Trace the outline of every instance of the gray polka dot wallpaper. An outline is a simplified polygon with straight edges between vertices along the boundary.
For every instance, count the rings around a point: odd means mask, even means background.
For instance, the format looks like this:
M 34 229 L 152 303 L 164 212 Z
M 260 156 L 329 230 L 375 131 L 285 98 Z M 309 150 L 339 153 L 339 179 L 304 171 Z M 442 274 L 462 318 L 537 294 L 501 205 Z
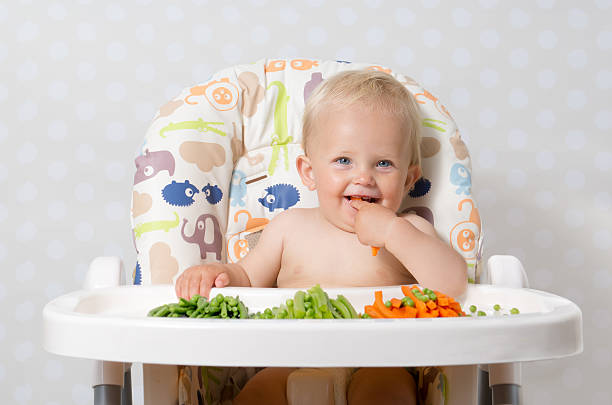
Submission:
M 442 101 L 455 120 L 471 153 L 473 194 L 483 223 L 485 261 L 492 254 L 513 254 L 523 262 L 532 288 L 567 297 L 579 306 L 583 313 L 584 351 L 578 356 L 522 364 L 524 404 L 612 404 L 609 377 L 612 373 L 612 313 L 607 296 L 612 286 L 612 0 L 563 1 L 559 0 L 516 1 L 486 0 L 463 2 L 427 0 L 409 2 L 386 0 L 231 1 L 195 0 L 171 1 L 16 0 L 0 3 L 0 302 L 0 397 L 3 403 L 54 405 L 93 404 L 91 361 L 48 354 L 42 347 L 42 309 L 51 299 L 82 288 L 89 262 L 96 256 L 120 255 L 129 273 L 135 267 L 135 254 L 130 225 L 134 157 L 158 108 L 188 87 L 208 80 L 217 70 L 266 58 L 294 57 L 361 62 L 384 65 L 413 78 Z

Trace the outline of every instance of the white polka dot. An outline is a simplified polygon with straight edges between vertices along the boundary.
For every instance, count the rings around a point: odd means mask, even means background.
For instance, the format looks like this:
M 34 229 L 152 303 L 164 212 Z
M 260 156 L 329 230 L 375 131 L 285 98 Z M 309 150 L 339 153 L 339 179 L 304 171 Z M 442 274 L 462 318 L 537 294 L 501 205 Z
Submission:
M 552 246 L 554 239 L 554 233 L 547 229 L 541 229 L 536 231 L 534 235 L 534 242 L 538 247 L 545 248 L 549 248 Z
M 508 101 L 511 106 L 518 109 L 525 108 L 528 104 L 528 97 L 527 93 L 524 89 L 520 88 L 515 88 L 511 90 L 508 99 Z
M 96 113 L 95 103 L 88 101 L 81 101 L 76 104 L 76 112 L 77 118 L 83 121 L 91 121 L 95 117 Z
M 136 29 L 136 37 L 140 42 L 148 44 L 152 43 L 155 39 L 155 34 L 156 30 L 152 24 L 139 24 Z M 196 37 L 194 33 L 208 30 L 211 31 L 211 28 L 203 28 L 203 25 L 198 25 L 192 29 L 194 34 L 191 39 L 197 44 L 201 44 L 205 42 L 200 42 L 201 38 Z
M 26 221 L 19 226 L 16 230 L 16 239 L 20 242 L 25 242 L 30 241 L 35 238 L 38 233 L 38 229 L 36 225 L 30 221 Z
M 53 281 L 51 281 L 46 285 L 45 290 L 45 297 L 50 300 L 52 300 L 64 294 L 66 291 L 65 287 L 61 284 L 57 282 Z M 81 284 L 85 280 L 83 279 L 79 284 Z
M 97 38 L 95 26 L 91 23 L 87 22 L 81 22 L 77 24 L 76 31 L 76 35 L 78 40 L 85 41 L 93 41 Z
M 106 87 L 106 93 L 107 97 L 110 101 L 117 102 L 124 100 L 126 96 L 127 92 L 124 84 L 119 82 L 109 83 Z
M 548 69 L 546 70 L 540 71 L 538 74 L 538 83 L 541 88 L 547 88 L 545 89 L 551 88 L 555 85 L 557 78 L 557 74 L 553 71 Z
M 510 20 L 510 24 L 515 28 L 521 29 L 529 25 L 531 20 L 531 16 L 521 9 L 515 8 L 511 10 L 509 18 Z
M 38 104 L 31 100 L 27 100 L 18 106 L 18 119 L 21 121 L 30 121 L 34 119 L 38 114 Z
M 111 42 L 107 47 L 106 53 L 109 60 L 116 62 L 125 60 L 128 52 L 125 44 L 118 42 Z
M 576 389 L 582 387 L 584 370 L 581 370 L 574 367 L 567 367 L 563 372 L 562 380 L 564 389 L 566 388 L 571 389 Z M 609 320 L 609 314 L 608 317 Z
M 13 397 L 17 402 L 23 403 L 27 403 L 31 401 L 32 397 L 32 386 L 29 384 L 21 384 L 16 386 L 14 390 Z
M 578 248 L 569 248 L 564 254 L 564 261 L 568 266 L 573 267 L 578 267 L 584 264 L 584 253 Z
M 17 32 L 17 38 L 18 42 L 32 41 L 38 38 L 39 32 L 39 26 L 31 21 L 25 21 L 19 25 L 19 28 Z
M 260 25 L 256 25 L 253 29 L 251 33 L 251 38 L 254 43 L 260 45 L 268 43 L 270 38 L 270 34 L 269 30 L 266 26 Z
M 307 34 L 308 42 L 312 45 L 318 46 L 323 45 L 326 41 L 328 36 L 326 30 L 322 27 L 318 26 L 314 26 L 309 28 Z
M 82 242 L 89 241 L 93 238 L 95 233 L 94 228 L 89 222 L 82 221 L 77 224 L 74 231 L 75 236 L 77 240 Z
M 341 60 L 350 61 L 355 60 L 356 56 L 356 50 L 354 47 L 346 46 L 348 47 L 343 47 L 337 50 L 335 54 L 336 61 L 337 60 Z
M 593 233 L 593 242 L 596 247 L 602 250 L 609 250 L 612 246 L 612 235 L 608 229 L 602 229 Z
M 60 361 L 53 359 L 47 359 L 44 369 L 44 375 L 47 380 L 53 381 L 57 381 L 63 377 L 64 373 L 64 369 L 63 365 Z
M 22 362 L 27 360 L 31 358 L 34 350 L 34 346 L 31 341 L 26 341 L 21 342 L 17 343 L 14 349 L 14 356 L 17 361 Z
M 376 26 L 375 27 L 371 27 L 367 30 L 365 35 L 366 37 L 366 42 L 371 46 L 379 46 L 384 43 L 386 34 L 383 28 Z
M 26 181 L 16 189 L 16 200 L 22 203 L 30 202 L 35 200 L 38 195 L 38 188 L 32 182 Z
M 612 194 L 606 191 L 599 191 L 595 193 L 594 198 L 595 206 L 601 210 L 603 211 L 607 211 L 611 209 L 612 209 Z
M 552 207 L 556 201 L 556 199 L 553 193 L 549 191 L 538 191 L 535 195 L 535 201 L 538 206 L 543 209 L 547 209 Z
M 222 14 L 224 19 L 229 22 L 235 24 L 239 22 L 241 18 L 240 10 L 237 7 L 233 6 L 226 6 L 222 8 Z
M 64 100 L 68 97 L 69 87 L 67 83 L 63 81 L 52 81 L 48 86 L 47 92 L 50 99 L 58 101 Z
M 507 184 L 511 187 L 516 189 L 520 189 L 524 188 L 527 182 L 527 178 L 526 174 L 523 170 L 519 169 L 510 169 L 507 175 Z
M 518 68 L 524 68 L 528 65 L 529 61 L 529 57 L 528 53 L 526 49 L 521 48 L 519 49 L 512 50 L 509 56 L 510 62 L 513 67 Z
M 63 60 L 68 56 L 69 52 L 69 48 L 66 42 L 58 41 L 51 44 L 48 51 L 50 58 L 56 60 Z
M 513 149 L 524 149 L 527 144 L 527 136 L 528 138 L 527 132 L 519 129 L 511 129 L 508 133 L 508 145 Z
M 414 12 L 407 8 L 402 8 L 395 9 L 395 20 L 398 25 L 405 27 L 413 25 L 416 20 L 416 16 Z
M 65 248 L 64 243 L 58 240 L 51 240 L 47 245 L 47 250 L 46 248 L 47 255 L 49 258 L 57 260 L 62 259 L 65 255 Z
M 581 210 L 573 209 L 569 209 L 565 211 L 564 218 L 565 222 L 569 227 L 574 228 L 580 227 L 584 225 L 584 212 Z
M 459 107 L 464 108 L 469 106 L 471 101 L 471 94 L 469 90 L 465 88 L 456 88 L 451 91 L 451 102 L 455 107 Z
M 544 170 L 548 170 L 552 169 L 555 165 L 556 160 L 553 152 L 549 150 L 544 150 L 536 153 L 536 164 L 540 169 Z
M 586 66 L 588 62 L 588 58 L 586 52 L 583 50 L 574 50 L 569 53 L 567 59 L 567 64 L 571 67 L 575 69 L 580 69 Z
M 404 67 L 412 64 L 414 56 L 413 51 L 409 47 L 405 46 L 400 46 L 396 48 L 394 58 L 397 64 Z
M 112 162 L 106 165 L 106 175 L 107 179 L 113 182 L 117 182 L 121 181 L 125 178 L 126 172 L 125 166 L 121 163 L 117 162 Z
M 452 58 L 453 64 L 458 67 L 468 67 L 471 63 L 471 54 L 469 50 L 465 48 L 458 48 L 453 51 Z
M 168 61 L 171 62 L 179 62 L 183 60 L 185 51 L 184 50 L 184 46 L 180 43 L 175 43 L 177 42 L 173 43 L 170 43 L 166 48 L 166 56 Z
M 598 129 L 603 130 L 608 130 L 612 129 L 612 111 L 609 111 L 604 110 L 597 112 L 595 116 L 595 125 Z
M 565 183 L 568 188 L 574 190 L 582 189 L 585 184 L 585 176 L 583 172 L 578 170 L 571 169 L 566 172 L 565 177 Z
M 587 101 L 587 97 L 583 90 L 572 90 L 568 92 L 567 99 L 567 104 L 569 108 L 577 110 L 582 108 L 586 105 Z
M 490 128 L 494 127 L 497 122 L 498 116 L 498 112 L 491 108 L 485 108 L 480 112 L 479 117 L 479 121 L 481 126 L 485 128 Z
M 607 289 L 612 286 L 612 271 L 607 269 L 602 269 L 596 271 L 592 273 L 593 278 L 592 285 L 597 288 L 603 289 Z
M 36 79 L 38 76 L 39 70 L 38 65 L 31 60 L 27 60 L 19 65 L 16 73 L 18 81 L 30 81 Z
M 612 0 L 595 0 L 595 4 L 601 9 L 603 9 L 605 10 L 611 7 L 612 7 Z
M 495 166 L 497 161 L 497 157 L 496 153 L 493 149 L 486 147 L 480 149 L 478 156 L 478 163 L 481 168 L 491 168 Z
M 15 319 L 20 322 L 26 322 L 31 321 L 34 315 L 35 309 L 34 305 L 31 301 L 27 301 L 16 305 L 15 310 Z
M 238 45 L 234 44 L 228 44 L 223 47 L 222 52 L 224 60 L 228 63 L 234 64 L 239 62 L 242 57 L 243 52 L 242 48 Z
M 77 66 L 77 76 L 80 80 L 85 81 L 89 81 L 93 80 L 96 76 L 96 69 L 95 65 L 89 62 L 80 62 Z
M 178 22 L 183 21 L 184 17 L 184 13 L 182 9 L 179 7 L 175 5 L 168 5 L 166 8 L 166 15 L 167 19 L 171 22 Z
M 494 190 L 490 189 L 482 189 L 476 194 L 478 195 L 477 199 L 479 207 L 484 208 L 492 208 L 496 205 L 497 201 L 497 196 Z
M 540 127 L 548 129 L 553 127 L 555 123 L 556 119 L 556 118 L 553 111 L 551 110 L 544 110 L 537 114 L 536 120 L 538 124 Z
M 64 201 L 58 200 L 50 201 L 47 207 L 47 213 L 49 218 L 53 220 L 58 221 L 65 218 L 67 214 L 67 207 Z
M 484 87 L 488 88 L 492 88 L 496 86 L 498 84 L 499 80 L 499 73 L 495 70 L 489 68 L 485 68 L 480 74 L 480 82 Z
M 470 26 L 472 22 L 472 14 L 464 8 L 457 8 L 452 11 L 452 17 L 454 25 L 460 28 L 466 28 Z
M 112 202 L 107 204 L 105 210 L 106 218 L 113 221 L 117 221 L 126 220 L 128 209 L 127 211 L 125 203 L 121 202 Z
M 589 23 L 589 19 L 587 14 L 583 10 L 574 8 L 569 10 L 567 20 L 568 20 L 568 24 L 571 28 L 576 29 L 582 29 L 587 27 Z
M 21 283 L 30 281 L 36 276 L 37 270 L 37 266 L 31 261 L 27 261 L 20 264 L 16 267 L 15 273 L 15 277 L 16 281 L 21 282 Z
M 612 71 L 606 70 L 602 70 L 597 73 L 596 78 L 596 84 L 598 88 L 605 90 L 611 89 L 612 87 Z
M 118 4 L 111 4 L 106 7 L 106 16 L 108 20 L 115 22 L 121 21 L 125 19 L 126 17 L 126 13 L 122 6 Z
M 441 32 L 435 29 L 428 29 L 423 32 L 423 39 L 424 45 L 430 47 L 430 48 L 434 48 L 438 47 L 441 41 Z
M 488 30 L 482 31 L 480 34 L 480 41 L 482 45 L 486 48 L 493 49 L 498 47 L 500 38 L 498 32 L 495 30 L 490 29 Z
M 348 7 L 342 7 L 337 10 L 337 17 L 341 24 L 347 26 L 351 26 L 355 24 L 357 22 L 358 18 L 357 14 L 355 12 L 352 8 Z
M 552 49 L 556 47 L 558 40 L 557 36 L 554 32 L 550 30 L 545 30 L 547 31 L 543 31 L 538 34 L 538 43 L 542 48 L 547 49 Z
M 49 5 L 47 9 L 47 13 L 50 18 L 56 20 L 60 21 L 65 19 L 67 15 L 67 11 L 64 5 L 59 3 L 54 3 L 50 5 Z
M 284 24 L 289 25 L 293 25 L 297 24 L 300 18 L 300 14 L 292 7 L 281 7 L 279 11 L 279 15 L 280 17 L 279 21 Z
M 600 49 L 604 50 L 608 50 L 612 49 L 612 31 L 602 31 L 597 37 L 597 44 Z

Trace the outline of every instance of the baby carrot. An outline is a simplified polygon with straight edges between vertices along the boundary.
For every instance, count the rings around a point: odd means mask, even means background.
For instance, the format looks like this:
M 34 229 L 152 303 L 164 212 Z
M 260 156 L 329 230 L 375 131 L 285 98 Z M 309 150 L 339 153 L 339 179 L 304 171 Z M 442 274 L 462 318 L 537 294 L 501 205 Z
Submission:
M 372 305 L 366 305 L 364 308 L 365 313 L 371 317 L 374 318 L 383 318 L 382 314 L 380 314 L 376 308 Z
M 379 247 L 371 246 L 372 257 L 373 256 L 377 256 L 378 253 L 380 249 Z M 350 199 L 353 200 L 358 200 L 362 201 L 362 198 L 354 196 L 351 196 Z
M 391 310 L 385 306 L 385 305 L 382 298 L 382 292 L 383 291 L 379 290 L 375 292 L 375 297 L 374 306 L 384 317 L 389 318 L 393 318 L 393 314 Z

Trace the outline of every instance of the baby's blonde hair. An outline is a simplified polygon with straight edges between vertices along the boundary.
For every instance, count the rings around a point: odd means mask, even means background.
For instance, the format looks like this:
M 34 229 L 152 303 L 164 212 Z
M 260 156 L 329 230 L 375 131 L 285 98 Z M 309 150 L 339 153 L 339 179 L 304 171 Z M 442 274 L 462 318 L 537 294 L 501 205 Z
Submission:
M 324 113 L 337 108 L 341 109 L 357 105 L 373 110 L 390 114 L 399 120 L 402 128 L 409 140 L 410 154 L 410 165 L 421 165 L 420 140 L 420 118 L 417 105 L 411 93 L 398 80 L 386 73 L 374 70 L 351 70 L 336 74 L 324 81 L 315 89 L 307 100 L 304 110 L 302 136 L 302 146 L 305 152 L 308 153 L 308 145 L 317 120 Z

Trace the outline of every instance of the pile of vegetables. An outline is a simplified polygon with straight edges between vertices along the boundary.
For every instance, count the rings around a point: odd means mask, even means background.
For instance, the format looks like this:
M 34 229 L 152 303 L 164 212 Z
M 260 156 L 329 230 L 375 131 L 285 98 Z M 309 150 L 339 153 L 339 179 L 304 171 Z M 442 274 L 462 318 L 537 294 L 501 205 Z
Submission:
M 403 299 L 393 298 L 383 303 L 382 291 L 375 291 L 375 297 L 373 305 L 366 305 L 364 308 L 365 312 L 364 317 L 373 318 L 423 318 L 452 317 L 467 316 L 462 310 L 460 304 L 450 297 L 437 291 L 433 291 L 427 288 L 421 290 L 418 286 L 401 286 L 401 290 L 404 295 Z
M 248 318 L 248 312 L 247 308 L 238 296 L 234 297 L 219 294 L 209 301 L 206 297 L 196 294 L 189 300 L 180 298 L 178 303 L 172 303 L 163 305 L 155 308 L 149 311 L 148 316 L 153 317 L 201 318 L 242 319 Z
M 285 303 L 277 307 L 267 308 L 262 312 L 254 313 L 251 317 L 257 319 L 356 319 L 360 318 L 351 303 L 343 295 L 339 295 L 334 299 L 330 299 L 327 293 L 317 284 L 317 285 L 305 291 L 297 291 L 292 299 L 287 299 Z

